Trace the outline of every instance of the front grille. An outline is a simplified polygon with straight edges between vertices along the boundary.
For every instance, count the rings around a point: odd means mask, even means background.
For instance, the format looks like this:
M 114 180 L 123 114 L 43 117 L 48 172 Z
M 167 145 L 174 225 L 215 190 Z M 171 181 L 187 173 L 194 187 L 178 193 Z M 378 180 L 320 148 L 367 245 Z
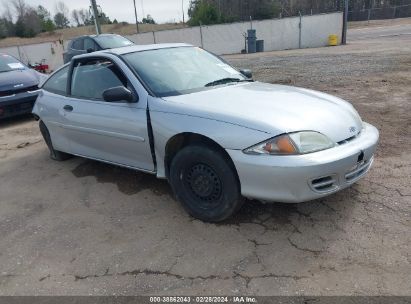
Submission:
M 352 136 L 336 143 L 339 145 L 342 145 L 347 143 L 353 140 L 359 136 L 361 132 L 358 132 L 356 135 Z
M 313 190 L 320 193 L 334 190 L 338 187 L 337 182 L 336 176 L 334 175 L 329 175 L 331 176 L 327 176 L 314 179 L 310 182 L 310 185 Z
M 371 160 L 367 160 L 362 163 L 357 164 L 357 165 L 345 174 L 345 178 L 347 182 L 352 182 L 356 180 L 366 173 L 371 165 L 372 159 Z
M 12 116 L 25 113 L 31 113 L 35 102 L 35 97 L 31 98 L 27 101 L 22 103 L 12 104 L 8 105 L 4 107 L 0 107 L 0 118 L 9 117 L 7 116 Z
M 12 90 L 0 91 L 0 97 L 11 96 L 9 95 L 17 94 L 29 91 L 34 91 L 39 89 L 37 85 L 33 86 L 23 88 L 19 88 Z

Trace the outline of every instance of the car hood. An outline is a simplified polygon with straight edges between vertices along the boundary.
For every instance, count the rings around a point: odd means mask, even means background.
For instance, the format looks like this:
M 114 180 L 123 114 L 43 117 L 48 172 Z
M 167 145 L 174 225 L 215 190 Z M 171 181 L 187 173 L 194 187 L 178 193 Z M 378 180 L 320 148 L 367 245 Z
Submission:
M 24 88 L 34 86 L 39 84 L 39 78 L 35 71 L 27 69 L 22 69 L 20 70 L 14 70 L 0 73 L 0 91 L 6 91 Z M 18 85 L 18 87 L 14 86 Z
M 347 102 L 339 98 L 320 92 L 301 88 L 255 82 L 225 86 L 185 95 L 164 97 L 166 107 L 171 107 L 167 110 L 174 112 L 228 122 L 268 133 L 273 136 L 284 133 L 306 130 L 316 131 L 326 135 L 335 142 L 341 141 L 357 134 L 362 128 L 362 121 L 355 109 Z

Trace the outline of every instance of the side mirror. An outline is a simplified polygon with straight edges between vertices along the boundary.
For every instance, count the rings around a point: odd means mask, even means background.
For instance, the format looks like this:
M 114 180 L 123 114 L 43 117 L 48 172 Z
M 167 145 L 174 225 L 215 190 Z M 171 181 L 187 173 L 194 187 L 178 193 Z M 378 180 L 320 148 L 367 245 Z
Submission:
M 123 86 L 119 86 L 111 88 L 110 88 L 104 91 L 102 95 L 104 100 L 108 102 L 121 102 L 119 101 L 133 102 L 134 100 L 132 92 Z
M 90 53 L 94 52 L 94 49 L 93 48 L 89 48 L 85 51 L 88 53 Z
M 251 70 L 247 69 L 243 69 L 239 71 L 241 72 L 240 73 L 246 77 L 251 79 L 252 78 L 252 74 Z

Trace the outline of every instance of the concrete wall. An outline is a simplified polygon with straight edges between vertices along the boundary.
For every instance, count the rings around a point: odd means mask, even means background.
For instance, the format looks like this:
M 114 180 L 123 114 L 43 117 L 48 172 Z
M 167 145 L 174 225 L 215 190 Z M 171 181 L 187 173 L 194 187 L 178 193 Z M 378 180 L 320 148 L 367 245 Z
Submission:
M 244 35 L 251 25 L 249 21 L 236 23 L 197 27 L 144 33 L 128 36 L 126 37 L 137 44 L 150 44 L 159 43 L 182 42 L 202 47 L 218 55 L 240 53 L 244 48 Z M 300 44 L 300 17 L 293 17 L 289 18 L 258 21 L 252 22 L 252 27 L 257 31 L 257 39 L 263 39 L 266 51 L 293 49 L 299 48 Z M 308 16 L 303 16 L 301 20 L 301 48 L 314 47 L 320 47 L 328 45 L 328 36 L 331 34 L 338 34 L 341 43 L 342 24 L 343 18 L 342 13 L 333 13 L 329 14 L 324 14 Z M 0 48 L 0 52 L 8 53 L 19 58 L 25 63 L 29 62 L 34 63 L 45 59 L 51 70 L 55 69 L 63 64 L 62 55 L 67 45 L 67 41 L 62 45 L 57 41 L 53 42 L 16 47 Z
M 65 46 L 58 41 L 43 43 L 39 44 L 27 45 L 4 48 L 0 48 L 0 53 L 6 53 L 11 55 L 19 59 L 26 64 L 30 63 L 31 64 L 40 63 L 44 59 L 46 64 L 49 64 L 50 70 L 54 70 L 63 64 L 63 59 L 62 55 L 64 51 Z
M 160 31 L 152 33 L 145 33 L 127 36 L 131 40 L 139 44 L 165 43 L 174 42 L 183 42 L 202 47 L 218 55 L 240 53 L 244 48 L 244 35 L 251 26 L 250 22 L 236 23 L 206 26 L 172 30 Z M 290 18 L 256 21 L 252 22 L 252 26 L 257 32 L 257 39 L 264 39 L 265 50 L 268 51 L 299 48 L 299 40 L 300 30 L 299 26 L 300 20 L 299 16 Z M 308 16 L 303 16 L 301 20 L 301 48 L 328 46 L 328 36 L 331 34 L 337 34 L 341 38 L 343 17 L 341 13 L 333 13 Z

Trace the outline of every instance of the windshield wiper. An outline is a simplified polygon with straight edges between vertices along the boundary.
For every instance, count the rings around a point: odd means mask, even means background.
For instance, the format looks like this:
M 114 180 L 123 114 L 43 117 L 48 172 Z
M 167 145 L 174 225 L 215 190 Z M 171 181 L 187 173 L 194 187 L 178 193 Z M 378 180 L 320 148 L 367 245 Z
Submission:
M 235 82 L 248 81 L 244 79 L 244 80 L 238 78 L 234 78 L 226 77 L 228 78 L 224 78 L 213 81 L 206 84 L 205 87 L 207 87 L 219 85 L 229 83 Z

